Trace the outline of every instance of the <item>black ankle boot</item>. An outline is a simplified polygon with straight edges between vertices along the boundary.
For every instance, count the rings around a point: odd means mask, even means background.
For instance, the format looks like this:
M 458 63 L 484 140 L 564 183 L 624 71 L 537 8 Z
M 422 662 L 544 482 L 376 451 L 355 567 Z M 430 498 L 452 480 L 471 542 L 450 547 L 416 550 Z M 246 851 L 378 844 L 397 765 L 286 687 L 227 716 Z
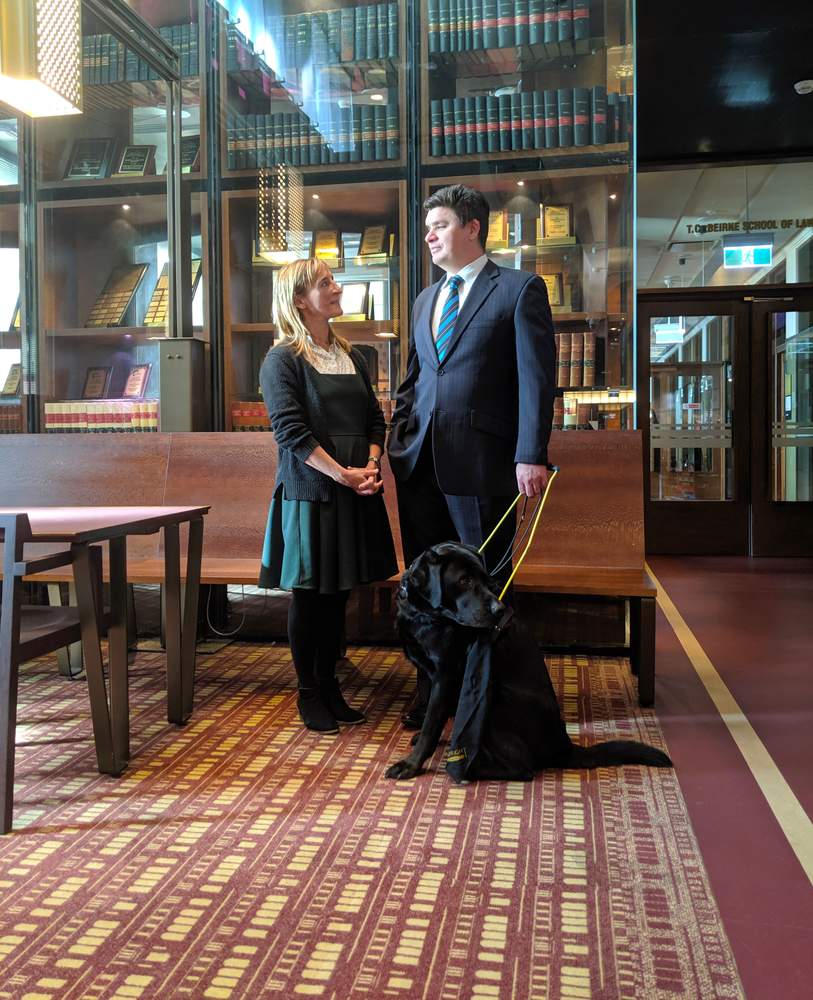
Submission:
M 335 677 L 320 682 L 320 692 L 324 703 L 340 725 L 353 725 L 362 723 L 366 721 L 365 715 L 349 706 L 344 699 L 337 680 Z
M 318 688 L 304 688 L 300 687 L 298 697 L 297 705 L 300 716 L 306 728 L 313 731 L 326 734 L 338 733 L 337 719 L 327 705 Z

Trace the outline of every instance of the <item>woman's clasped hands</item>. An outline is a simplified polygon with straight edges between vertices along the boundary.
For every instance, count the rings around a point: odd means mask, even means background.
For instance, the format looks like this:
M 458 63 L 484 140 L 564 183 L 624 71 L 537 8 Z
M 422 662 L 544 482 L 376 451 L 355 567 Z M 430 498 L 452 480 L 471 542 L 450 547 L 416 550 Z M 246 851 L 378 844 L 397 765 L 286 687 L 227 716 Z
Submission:
M 382 487 L 383 481 L 377 468 L 368 466 L 367 468 L 356 468 L 350 467 L 342 468 L 337 478 L 340 484 L 351 489 L 360 496 L 368 496 L 375 495 Z

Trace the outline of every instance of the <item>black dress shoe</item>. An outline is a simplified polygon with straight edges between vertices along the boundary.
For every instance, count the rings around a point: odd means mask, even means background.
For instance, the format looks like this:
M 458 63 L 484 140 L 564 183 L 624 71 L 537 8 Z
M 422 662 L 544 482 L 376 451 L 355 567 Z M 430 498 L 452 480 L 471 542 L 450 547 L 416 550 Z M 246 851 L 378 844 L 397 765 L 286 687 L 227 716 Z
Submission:
M 323 700 L 338 724 L 343 725 L 353 725 L 362 723 L 366 721 L 365 715 L 347 704 L 336 680 L 334 679 L 320 685 L 320 690 Z
M 300 716 L 306 728 L 312 731 L 325 734 L 334 734 L 338 732 L 337 720 L 324 701 L 318 688 L 300 688 L 297 705 Z
M 405 729 L 410 730 L 421 730 L 425 716 L 425 706 L 414 706 L 402 715 L 402 723 Z

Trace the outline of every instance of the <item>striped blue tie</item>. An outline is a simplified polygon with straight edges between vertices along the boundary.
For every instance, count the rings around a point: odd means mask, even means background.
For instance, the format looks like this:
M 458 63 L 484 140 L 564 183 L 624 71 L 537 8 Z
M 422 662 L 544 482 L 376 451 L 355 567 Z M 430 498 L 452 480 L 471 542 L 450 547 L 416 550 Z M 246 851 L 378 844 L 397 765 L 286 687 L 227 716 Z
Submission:
M 452 336 L 459 309 L 459 287 L 462 282 L 460 276 L 455 275 L 449 279 L 449 292 L 440 317 L 435 343 L 439 362 L 442 362 Z

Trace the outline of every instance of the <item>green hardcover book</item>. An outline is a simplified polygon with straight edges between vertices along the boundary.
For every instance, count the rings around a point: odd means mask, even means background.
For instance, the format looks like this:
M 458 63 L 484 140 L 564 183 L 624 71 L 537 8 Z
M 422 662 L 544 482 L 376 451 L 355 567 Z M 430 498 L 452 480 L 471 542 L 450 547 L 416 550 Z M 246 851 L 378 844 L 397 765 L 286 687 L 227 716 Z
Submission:
M 267 130 L 267 115 L 263 114 L 257 114 L 255 120 L 257 154 L 257 165 L 258 169 L 266 168 L 271 165 L 270 155 L 270 151 L 268 147 Z
M 475 152 L 484 154 L 488 151 L 487 128 L 487 98 L 483 95 L 478 95 L 475 99 L 476 108 L 475 111 L 475 125 L 476 145 Z
M 556 42 L 558 38 L 557 15 L 558 4 L 559 0 L 544 0 L 543 37 L 544 44 L 552 44 Z
M 365 45 L 364 58 L 368 60 L 377 58 L 378 47 L 377 24 L 377 7 L 373 5 L 367 5 L 365 9 L 366 11 L 366 40 Z
M 245 165 L 245 154 L 244 150 L 245 136 L 245 129 L 244 116 L 238 113 L 234 115 L 234 138 L 235 160 L 235 170 L 243 169 Z
M 390 59 L 397 59 L 399 52 L 399 34 L 398 3 L 393 2 L 388 4 L 388 10 L 387 21 L 388 27 L 387 42 L 387 54 Z
M 386 158 L 390 160 L 398 159 L 400 151 L 400 127 L 398 103 L 398 92 L 396 88 L 391 88 L 388 93 L 388 102 L 386 106 L 386 134 L 387 138 L 386 145 Z
M 361 153 L 362 162 L 370 162 L 374 159 L 375 149 L 374 131 L 375 127 L 374 110 L 372 106 L 368 105 L 364 105 L 361 109 L 361 124 L 362 130 Z
M 611 92 L 606 95 L 606 113 L 607 121 L 606 126 L 608 143 L 616 143 L 620 141 L 619 121 L 618 110 L 618 93 Z
M 356 23 L 355 14 L 355 8 L 349 7 L 342 7 L 340 13 L 340 62 L 350 62 L 354 60 L 355 44 L 355 27 Z
M 497 43 L 498 47 L 509 47 L 514 44 L 515 24 L 515 4 L 514 0 L 497 0 Z
M 510 151 L 512 147 L 511 142 L 511 95 L 507 94 L 501 94 L 498 99 L 499 151 Z
M 230 171 L 236 169 L 235 136 L 235 115 L 231 112 L 227 112 L 226 119 L 227 157 L 227 169 Z
M 283 140 L 282 145 L 282 163 L 293 164 L 293 157 L 292 150 L 293 146 L 292 137 L 292 115 L 288 114 L 281 115 L 282 121 Z
M 533 149 L 541 149 L 545 148 L 545 125 L 544 102 L 544 94 L 540 91 L 534 91 L 532 96 L 533 114 Z
M 557 91 L 551 89 L 545 89 L 543 98 L 545 129 L 545 148 L 557 148 L 559 144 Z
M 524 92 L 520 94 L 521 122 L 521 148 L 525 150 L 535 149 L 534 140 L 533 92 Z
M 454 109 L 454 99 L 447 98 L 442 99 L 443 121 L 443 155 L 448 156 L 454 155 L 455 151 L 455 132 Z
M 523 149 L 522 140 L 522 116 L 521 95 L 513 92 L 510 96 L 511 145 L 511 149 L 517 151 Z
M 496 96 L 489 95 L 486 99 L 486 143 L 488 152 L 498 152 L 500 147 L 499 130 L 499 102 Z
M 245 125 L 245 158 L 244 167 L 248 169 L 255 169 L 257 165 L 256 158 L 256 140 L 255 121 L 256 117 L 253 113 L 244 115 Z
M 313 125 L 310 125 L 308 142 L 309 152 L 309 163 L 313 166 L 318 166 L 321 162 L 321 148 L 322 144 L 321 135 Z
M 451 51 L 450 44 L 450 21 L 451 15 L 450 0 L 438 0 L 438 50 L 441 52 L 447 52 Z
M 428 0 L 428 43 L 430 55 L 439 51 L 439 0 Z
M 573 28 L 573 37 L 576 41 L 588 39 L 590 35 L 590 7 L 589 0 L 573 0 L 572 22 Z
M 557 93 L 559 147 L 564 148 L 573 147 L 573 88 L 558 88 Z
M 356 163 L 361 161 L 361 108 L 357 105 L 352 106 L 351 123 L 351 127 L 349 157 L 350 162 Z
M 368 8 L 365 6 L 359 6 L 354 8 L 355 14 L 355 33 L 354 60 L 363 60 L 367 58 L 367 12 Z
M 331 10 L 327 11 L 328 55 L 329 62 L 333 64 L 341 62 L 341 44 L 342 40 L 341 25 L 342 9 L 336 8 Z
M 595 145 L 604 145 L 607 141 L 607 102 L 606 87 L 598 85 L 591 89 L 591 107 L 590 111 L 591 127 L 591 142 Z
M 200 72 L 199 43 L 200 37 L 199 25 L 193 22 L 190 26 L 191 35 L 190 50 L 190 76 L 198 76 Z
M 374 112 L 374 154 L 376 162 L 384 161 L 387 157 L 387 107 L 383 105 L 376 105 L 373 110 Z
M 387 58 L 388 54 L 389 43 L 388 39 L 389 31 L 388 19 L 389 15 L 389 4 L 379 4 L 377 8 L 376 20 L 378 37 L 377 40 L 377 58 L 382 59 Z
M 278 113 L 274 115 L 273 129 L 274 139 L 274 160 L 275 164 L 286 163 L 286 148 L 285 143 L 286 139 L 285 124 L 286 115 Z
M 483 0 L 472 0 L 472 19 L 471 46 L 472 50 L 477 51 L 481 50 L 484 44 L 483 39 Z
M 463 48 L 467 51 L 473 50 L 473 14 L 474 0 L 463 0 L 464 20 L 464 43 Z
M 486 49 L 492 49 L 497 47 L 498 41 L 497 18 L 497 0 L 481 0 L 482 5 L 483 31 L 483 47 Z
M 449 24 L 449 34 L 448 51 L 453 52 L 458 51 L 457 32 L 457 16 L 458 0 L 447 0 L 449 12 L 448 18 Z
M 582 87 L 573 87 L 573 145 L 578 146 L 585 146 L 589 144 L 590 140 L 590 89 Z
M 515 29 L 514 44 L 518 46 L 529 44 L 529 0 L 515 0 Z
M 529 42 L 532 46 L 544 43 L 544 0 L 529 0 Z
M 292 115 L 291 129 L 292 163 L 295 167 L 303 165 L 303 153 L 302 130 L 303 120 L 300 113 Z
M 314 65 L 319 67 L 327 65 L 331 62 L 331 57 L 328 36 L 328 12 L 316 12 L 310 16 L 311 54 L 311 58 Z
M 455 155 L 465 155 L 466 151 L 465 101 L 465 98 L 454 98 L 454 105 L 455 141 Z
M 557 40 L 560 42 L 572 41 L 573 37 L 573 0 L 557 0 L 556 8 L 557 12 Z
M 473 96 L 468 96 L 463 99 L 464 103 L 465 149 L 466 154 L 475 154 L 477 151 L 477 140 L 476 129 L 477 125 L 476 114 L 476 98 Z
M 337 158 L 339 163 L 348 163 L 350 160 L 350 136 L 352 128 L 352 107 L 339 108 L 339 130 L 337 144 Z
M 430 102 L 430 152 L 433 157 L 438 157 L 443 155 L 443 120 L 442 99 L 432 99 Z

